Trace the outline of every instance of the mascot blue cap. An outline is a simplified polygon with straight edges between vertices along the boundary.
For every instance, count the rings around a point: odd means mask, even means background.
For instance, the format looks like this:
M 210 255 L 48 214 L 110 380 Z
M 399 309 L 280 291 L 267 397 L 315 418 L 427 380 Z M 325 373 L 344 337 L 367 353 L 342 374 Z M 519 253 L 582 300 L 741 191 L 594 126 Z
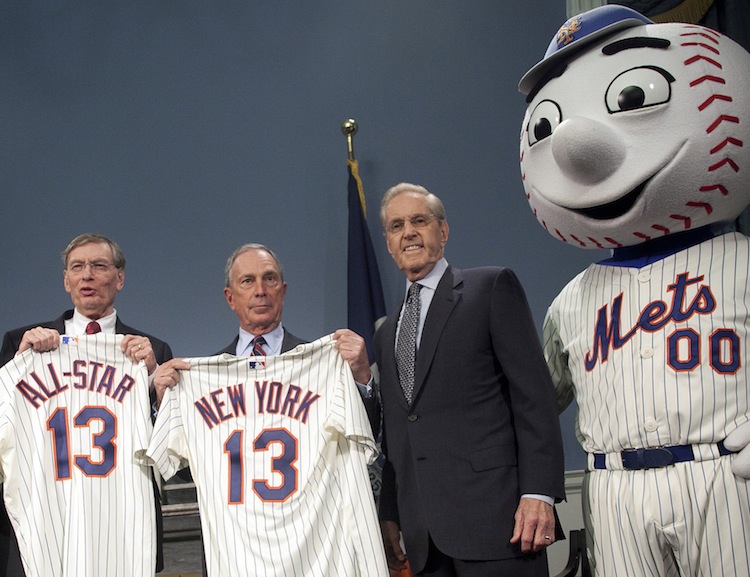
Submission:
M 522 94 L 527 95 L 531 92 L 539 81 L 554 67 L 573 57 L 578 50 L 596 40 L 622 29 L 655 23 L 632 9 L 618 5 L 605 5 L 593 9 L 568 19 L 558 31 L 551 41 L 543 59 L 528 71 L 520 81 L 518 89 Z

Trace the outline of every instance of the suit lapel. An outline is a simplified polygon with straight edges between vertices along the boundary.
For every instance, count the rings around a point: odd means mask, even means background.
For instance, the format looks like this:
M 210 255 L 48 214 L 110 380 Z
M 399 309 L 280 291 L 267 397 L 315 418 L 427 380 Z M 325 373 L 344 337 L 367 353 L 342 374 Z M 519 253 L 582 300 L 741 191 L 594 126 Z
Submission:
M 437 287 L 424 323 L 416 362 L 414 396 L 412 406 L 418 402 L 420 392 L 435 356 L 437 347 L 447 321 L 453 310 L 462 297 L 461 286 L 463 282 L 461 270 L 448 267 Z
M 60 316 L 53 321 L 47 324 L 44 324 L 45 327 L 54 329 L 58 331 L 61 335 L 65 334 L 66 327 L 65 322 L 73 316 L 74 311 L 75 310 L 71 309 L 66 311 Z
M 239 335 L 237 335 L 228 346 L 221 350 L 218 354 L 227 353 L 232 355 L 236 355 L 236 352 L 239 339 Z
M 115 331 L 118 334 L 128 335 L 127 334 L 141 335 L 142 333 L 133 328 L 128 326 L 121 322 L 119 316 L 116 316 Z

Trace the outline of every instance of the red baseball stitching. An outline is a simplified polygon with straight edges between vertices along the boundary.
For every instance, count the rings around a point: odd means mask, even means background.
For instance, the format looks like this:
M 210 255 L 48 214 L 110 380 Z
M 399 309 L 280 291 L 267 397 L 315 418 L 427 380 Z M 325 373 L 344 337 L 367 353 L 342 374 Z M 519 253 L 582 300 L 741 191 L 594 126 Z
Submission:
M 699 208 L 701 207 L 705 209 L 707 214 L 711 214 L 713 211 L 713 209 L 710 203 L 691 201 L 687 203 L 685 203 L 689 206 Z
M 732 97 L 726 94 L 713 94 L 697 107 L 700 112 L 706 111 L 710 106 L 718 101 L 733 103 Z M 711 134 L 724 122 L 739 123 L 739 118 L 726 114 L 721 114 L 706 128 L 706 134 Z M 697 62 L 705 62 L 723 71 L 723 66 L 714 59 L 698 54 L 684 61 L 684 65 L 688 66 Z M 708 173 L 713 172 L 727 165 L 736 172 L 740 169 L 732 158 L 725 158 L 708 166 Z M 690 82 L 690 87 L 694 87 L 706 82 L 711 82 L 725 86 L 726 82 L 723 78 L 711 75 L 704 75 Z M 729 192 L 722 183 L 699 186 L 699 192 L 709 193 L 718 190 L 723 196 L 727 196 Z M 710 150 L 711 156 L 730 144 L 742 147 L 742 142 L 735 138 L 728 137 Z M 699 50 L 704 48 L 715 54 L 720 55 L 719 49 L 700 42 L 683 42 L 682 47 L 692 47 Z M 720 34 L 709 29 L 702 29 L 700 36 L 720 46 Z M 709 216 L 714 210 L 709 202 L 695 201 L 688 201 L 685 205 L 692 208 L 703 208 Z M 670 218 L 683 221 L 686 230 L 691 227 L 691 218 L 681 215 L 670 215 Z M 691 36 L 696 33 L 682 33 L 683 37 Z
M 701 104 L 698 106 L 699 111 L 703 111 L 706 108 L 711 104 L 717 100 L 721 100 L 729 102 L 733 102 L 733 99 L 729 96 L 721 94 L 714 94 Z
M 586 247 L 586 244 L 581 240 L 574 235 L 571 234 L 571 238 L 577 242 L 578 242 L 581 247 Z

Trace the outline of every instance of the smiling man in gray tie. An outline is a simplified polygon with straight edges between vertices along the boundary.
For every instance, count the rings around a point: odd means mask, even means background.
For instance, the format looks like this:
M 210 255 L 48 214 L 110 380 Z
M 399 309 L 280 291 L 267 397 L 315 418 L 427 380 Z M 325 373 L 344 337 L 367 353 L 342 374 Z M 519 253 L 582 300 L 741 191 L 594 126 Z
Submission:
M 400 571 L 408 558 L 413 574 L 437 577 L 548 576 L 545 548 L 560 536 L 553 505 L 564 497 L 564 469 L 562 441 L 552 385 L 525 295 L 513 271 L 498 266 L 456 270 L 443 257 L 449 229 L 442 200 L 419 185 L 402 183 L 385 192 L 380 213 L 389 252 L 406 278 L 404 305 L 388 318 L 375 336 L 375 354 L 379 369 L 384 428 L 383 447 L 386 458 L 380 502 L 381 525 L 390 569 Z M 406 552 L 400 544 L 401 531 Z

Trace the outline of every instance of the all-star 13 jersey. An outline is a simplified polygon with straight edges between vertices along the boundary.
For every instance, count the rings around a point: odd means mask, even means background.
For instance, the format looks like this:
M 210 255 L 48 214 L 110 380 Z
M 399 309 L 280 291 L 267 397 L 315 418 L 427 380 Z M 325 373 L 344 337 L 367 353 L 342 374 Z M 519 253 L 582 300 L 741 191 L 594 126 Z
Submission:
M 143 362 L 134 365 L 120 350 L 122 335 L 101 334 L 77 338 L 63 336 L 58 349 L 43 354 L 28 350 L 0 368 L 0 478 L 3 482 L 5 503 L 17 537 L 26 575 L 50 577 L 126 577 L 153 575 L 156 557 L 154 497 L 151 470 L 134 458 L 135 450 L 148 441 L 152 430 L 147 371 Z

